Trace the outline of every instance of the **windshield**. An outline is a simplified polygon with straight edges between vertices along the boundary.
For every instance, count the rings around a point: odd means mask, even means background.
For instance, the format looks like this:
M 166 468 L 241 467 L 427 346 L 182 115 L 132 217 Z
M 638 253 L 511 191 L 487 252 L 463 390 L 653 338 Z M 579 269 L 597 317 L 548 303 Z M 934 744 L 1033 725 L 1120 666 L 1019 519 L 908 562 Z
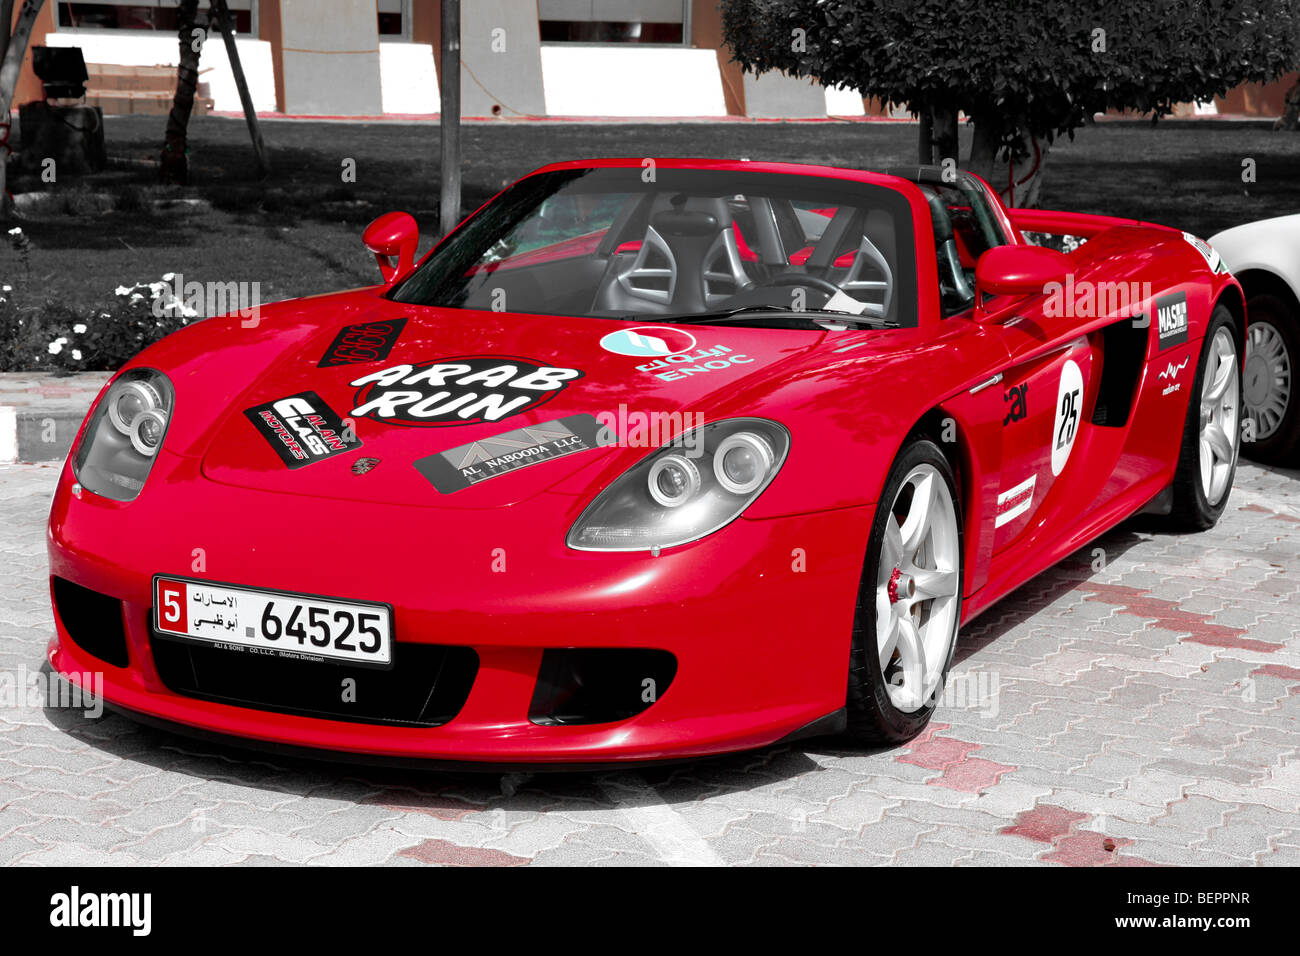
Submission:
M 687 169 L 650 169 L 639 167 L 556 171 L 528 177 L 510 188 L 463 225 L 421 267 L 389 294 L 396 301 L 420 305 L 528 313 L 619 318 L 655 315 L 682 319 L 760 308 L 813 312 L 820 310 L 881 320 L 883 324 L 914 325 L 916 284 L 910 206 L 902 193 L 881 186 L 806 175 Z

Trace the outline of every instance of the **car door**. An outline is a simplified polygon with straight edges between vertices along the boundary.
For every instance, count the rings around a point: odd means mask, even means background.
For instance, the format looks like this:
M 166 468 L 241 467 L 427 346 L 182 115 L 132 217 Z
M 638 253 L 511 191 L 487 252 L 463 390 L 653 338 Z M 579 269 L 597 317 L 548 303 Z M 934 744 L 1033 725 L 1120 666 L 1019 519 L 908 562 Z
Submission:
M 994 553 L 1004 551 L 1029 536 L 1040 526 L 1044 503 L 1052 499 L 1053 488 L 1074 469 L 1085 467 L 1075 453 L 1083 433 L 1090 425 L 1087 406 L 1096 362 L 1093 342 L 1087 336 L 1072 336 L 1064 328 L 1053 331 L 1014 314 L 1000 326 L 1012 357 L 1000 383 L 1003 393 L 1002 452 L 999 487 L 994 516 Z

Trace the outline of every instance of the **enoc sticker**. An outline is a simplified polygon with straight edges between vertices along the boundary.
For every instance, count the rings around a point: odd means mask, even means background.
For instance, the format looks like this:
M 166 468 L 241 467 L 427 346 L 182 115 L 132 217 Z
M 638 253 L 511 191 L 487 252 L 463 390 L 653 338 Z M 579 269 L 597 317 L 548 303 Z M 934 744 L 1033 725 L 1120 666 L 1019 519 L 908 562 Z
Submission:
M 697 339 L 691 334 L 679 329 L 649 326 L 618 330 L 605 335 L 600 341 L 600 346 L 606 351 L 621 355 L 635 357 L 659 357 L 681 353 L 695 348 Z
M 585 374 L 577 369 L 545 365 L 532 359 L 506 356 L 459 356 L 412 364 L 394 365 L 350 382 L 358 390 L 351 415 L 399 425 L 440 426 L 493 422 L 531 410 L 555 397 L 572 382 Z
M 308 391 L 248 409 L 244 413 L 289 468 L 296 469 L 361 447 L 362 443 L 350 429 L 345 429 L 339 416 L 313 391 Z
M 1189 332 L 1186 292 L 1177 292 L 1156 299 L 1154 308 L 1156 325 L 1158 332 L 1158 350 L 1163 351 L 1167 348 L 1188 342 Z
M 1051 469 L 1054 476 L 1059 476 L 1068 461 L 1077 433 L 1080 419 L 1083 394 L 1083 381 L 1080 367 L 1072 360 L 1066 360 L 1061 372 L 1052 438 Z
M 339 332 L 325 352 L 317 366 L 321 368 L 376 362 L 387 358 L 407 322 L 407 318 L 388 319 L 346 326 Z
M 591 414 L 581 414 L 522 428 L 460 446 L 413 462 L 416 468 L 442 494 L 454 493 L 485 480 L 545 461 L 616 443 L 617 437 Z

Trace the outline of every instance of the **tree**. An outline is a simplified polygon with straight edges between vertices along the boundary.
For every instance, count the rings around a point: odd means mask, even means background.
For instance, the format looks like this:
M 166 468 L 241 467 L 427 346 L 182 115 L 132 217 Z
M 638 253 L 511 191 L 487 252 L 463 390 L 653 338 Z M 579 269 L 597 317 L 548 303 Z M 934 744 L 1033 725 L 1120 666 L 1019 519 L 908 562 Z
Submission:
M 5 132 L 4 140 L 6 147 L 10 128 L 10 123 L 12 100 L 35 21 L 43 5 L 43 0 L 24 0 L 17 19 L 10 34 L 8 18 L 4 32 L 5 43 L 0 62 L 0 122 Z M 0 154 L 0 215 L 8 215 L 9 198 L 5 188 L 9 149 L 4 149 Z M 7 2 L 0 14 L 12 15 L 12 2 Z
M 974 128 L 967 164 L 1016 205 L 1035 204 L 1046 150 L 1057 135 L 1071 134 L 1097 113 L 1116 108 L 1167 116 L 1178 103 L 1207 100 L 1245 81 L 1274 79 L 1297 60 L 1297 0 L 879 0 L 722 0 L 724 37 L 742 68 L 756 73 L 777 70 L 832 86 L 843 85 L 910 110 L 921 119 L 920 150 L 922 163 L 957 159 L 958 116 L 964 113 Z
M 198 0 L 180 0 L 177 10 L 179 51 L 176 91 L 166 126 L 164 143 L 160 157 L 160 178 L 163 183 L 188 185 L 188 126 L 197 89 L 201 49 L 206 37 L 206 30 L 198 26 Z
M 224 0 L 211 0 L 206 23 L 200 27 L 198 12 L 198 0 L 180 0 L 177 10 L 179 50 L 177 73 L 177 86 L 165 131 L 164 143 L 160 156 L 160 178 L 163 183 L 188 184 L 188 126 L 197 89 L 201 54 L 206 39 L 208 27 L 215 27 L 222 35 L 231 69 L 241 101 L 253 147 L 258 176 L 263 179 L 269 174 L 269 166 L 259 124 L 235 43 L 233 19 Z

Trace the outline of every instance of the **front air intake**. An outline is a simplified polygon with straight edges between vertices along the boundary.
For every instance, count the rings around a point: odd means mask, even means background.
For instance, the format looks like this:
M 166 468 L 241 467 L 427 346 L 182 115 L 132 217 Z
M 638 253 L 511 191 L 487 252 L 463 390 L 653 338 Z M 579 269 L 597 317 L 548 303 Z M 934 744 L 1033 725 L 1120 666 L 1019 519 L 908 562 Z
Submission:
M 628 719 L 646 710 L 662 697 L 676 674 L 677 664 L 675 657 L 667 651 L 646 649 L 565 648 L 544 650 L 529 716 L 533 723 L 543 725 L 572 725 L 610 723 Z
M 116 667 L 125 667 L 129 664 L 121 601 L 57 576 L 51 576 L 54 608 L 59 620 L 72 642 L 82 651 Z

